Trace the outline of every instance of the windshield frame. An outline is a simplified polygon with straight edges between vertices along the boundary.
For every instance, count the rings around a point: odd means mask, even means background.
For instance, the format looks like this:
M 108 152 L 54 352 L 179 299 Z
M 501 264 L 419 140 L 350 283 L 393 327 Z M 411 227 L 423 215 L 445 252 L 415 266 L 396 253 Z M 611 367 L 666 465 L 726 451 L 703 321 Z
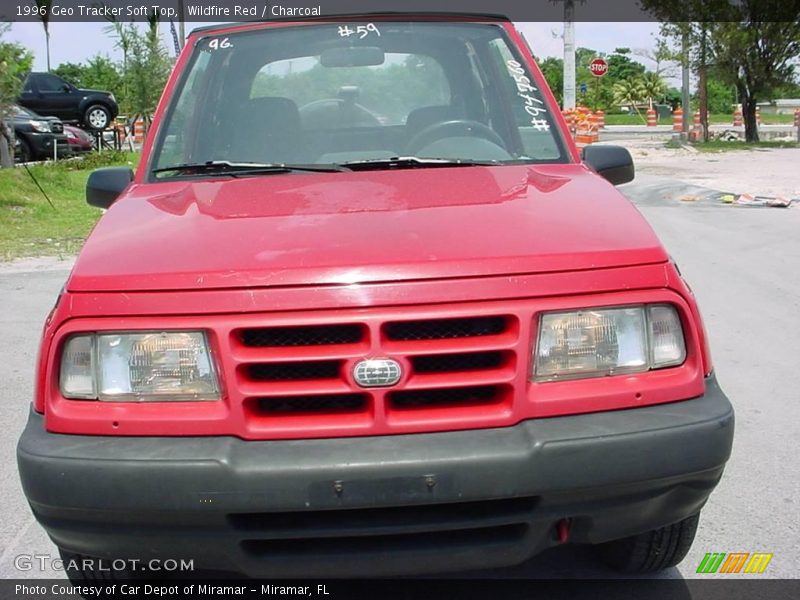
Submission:
M 175 66 L 181 70 L 170 88 L 168 104 L 159 116 L 158 127 L 155 138 L 147 151 L 147 159 L 143 163 L 143 180 L 148 183 L 159 183 L 190 179 L 213 179 L 222 177 L 217 174 L 186 176 L 179 174 L 169 177 L 157 177 L 154 171 L 165 167 L 157 164 L 163 150 L 169 124 L 174 116 L 180 99 L 198 60 L 203 56 L 202 44 L 211 38 L 252 34 L 259 31 L 265 34 L 274 28 L 284 31 L 299 28 L 329 25 L 340 20 L 316 19 L 305 22 L 273 22 L 243 25 L 213 26 L 192 32 L 190 51 L 187 58 Z M 511 35 L 511 31 L 517 32 L 509 21 L 488 21 L 475 19 L 453 20 L 427 19 L 414 15 L 391 15 L 390 19 L 380 15 L 363 14 L 346 22 L 366 22 L 372 18 L 377 22 L 471 24 L 495 28 L 515 60 L 519 62 L 530 77 L 532 83 L 537 87 L 549 114 L 550 127 L 549 131 L 559 154 L 557 158 L 528 160 L 516 158 L 491 165 L 495 167 L 548 164 L 572 164 L 576 162 L 572 146 L 566 138 L 560 119 L 560 108 L 534 59 L 526 56 Z M 501 96 L 505 91 L 498 91 Z

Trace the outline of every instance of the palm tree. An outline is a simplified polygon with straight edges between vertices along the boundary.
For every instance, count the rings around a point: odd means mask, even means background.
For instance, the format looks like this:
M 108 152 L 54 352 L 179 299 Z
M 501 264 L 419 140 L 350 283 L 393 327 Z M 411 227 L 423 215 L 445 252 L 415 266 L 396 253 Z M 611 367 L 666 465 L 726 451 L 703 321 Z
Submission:
M 667 87 L 665 82 L 658 73 L 652 72 L 648 72 L 641 76 L 640 81 L 641 90 L 644 98 L 648 99 L 649 107 L 652 110 L 655 99 L 663 97 Z
M 47 70 L 49 73 L 51 69 L 50 58 L 50 43 L 49 26 L 52 0 L 35 0 L 36 7 L 39 9 L 39 18 L 41 21 L 44 29 L 46 41 L 46 52 Z
M 644 119 L 638 109 L 638 105 L 646 96 L 642 84 L 641 78 L 629 77 L 616 82 L 613 87 L 614 103 L 620 105 L 628 105 L 632 106 L 638 116 L 644 121 Z

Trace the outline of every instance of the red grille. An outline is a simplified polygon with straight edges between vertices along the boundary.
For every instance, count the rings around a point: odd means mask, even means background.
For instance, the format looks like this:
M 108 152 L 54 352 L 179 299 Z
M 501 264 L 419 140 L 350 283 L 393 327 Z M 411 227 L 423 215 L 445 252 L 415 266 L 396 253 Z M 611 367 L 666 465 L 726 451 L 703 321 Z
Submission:
M 236 388 L 242 398 L 245 419 L 254 435 L 268 437 L 276 428 L 287 435 L 298 436 L 329 428 L 369 433 L 384 433 L 409 429 L 416 420 L 425 419 L 433 423 L 507 417 L 511 414 L 517 371 L 518 319 L 510 315 L 433 316 L 426 310 L 422 319 L 412 312 L 410 316 L 365 314 L 361 319 L 351 322 L 284 324 L 234 329 L 231 333 L 231 352 L 235 360 Z M 397 385 L 362 389 L 353 376 L 356 365 L 364 359 L 395 359 L 401 366 L 402 376 Z

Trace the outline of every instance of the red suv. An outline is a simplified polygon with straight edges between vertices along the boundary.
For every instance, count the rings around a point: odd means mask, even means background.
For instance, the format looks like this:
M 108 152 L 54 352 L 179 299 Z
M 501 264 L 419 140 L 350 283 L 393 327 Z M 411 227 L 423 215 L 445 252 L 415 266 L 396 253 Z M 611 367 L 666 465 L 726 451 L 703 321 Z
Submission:
M 44 328 L 35 400 L 17 451 L 22 484 L 34 513 L 65 557 L 144 560 L 190 557 L 195 567 L 251 576 L 371 576 L 491 568 L 519 563 L 544 549 L 563 543 L 594 544 L 614 567 L 643 573 L 679 563 L 693 540 L 699 514 L 721 476 L 732 444 L 734 414 L 714 377 L 707 341 L 693 294 L 645 220 L 613 186 L 633 179 L 631 156 L 623 148 L 592 144 L 580 153 L 528 48 L 510 21 L 457 15 L 443 19 L 376 15 L 347 19 L 210 26 L 193 32 L 163 94 L 136 173 L 117 168 L 96 171 L 88 181 L 88 202 L 108 208 L 88 240 Z

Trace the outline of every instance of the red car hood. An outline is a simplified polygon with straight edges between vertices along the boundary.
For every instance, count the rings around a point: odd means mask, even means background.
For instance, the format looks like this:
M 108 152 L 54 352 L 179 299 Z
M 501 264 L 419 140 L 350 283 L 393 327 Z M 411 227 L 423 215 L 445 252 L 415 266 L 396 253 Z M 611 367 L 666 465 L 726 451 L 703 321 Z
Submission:
M 194 180 L 134 185 L 101 219 L 85 245 L 67 284 L 70 291 L 131 291 L 345 284 L 579 270 L 662 262 L 668 258 L 655 235 L 638 211 L 609 184 L 581 165 L 565 165 L 440 168 L 365 172 L 282 174 L 234 179 Z

